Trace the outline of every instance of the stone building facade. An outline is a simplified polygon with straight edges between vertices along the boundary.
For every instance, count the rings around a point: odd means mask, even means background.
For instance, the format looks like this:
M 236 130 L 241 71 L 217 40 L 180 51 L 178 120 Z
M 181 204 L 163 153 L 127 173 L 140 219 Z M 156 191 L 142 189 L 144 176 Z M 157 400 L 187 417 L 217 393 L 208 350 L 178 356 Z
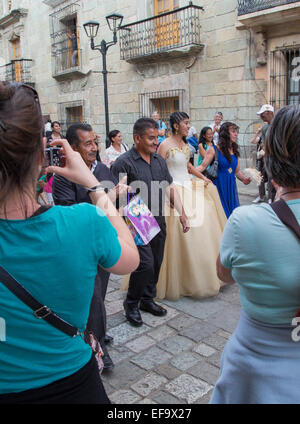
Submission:
M 170 111 L 183 110 L 190 114 L 192 124 L 199 132 L 202 127 L 212 122 L 216 111 L 222 111 L 225 119 L 237 123 L 240 127 L 240 143 L 248 152 L 249 140 L 260 123 L 256 113 L 262 104 L 271 102 L 277 108 L 289 103 L 299 103 L 299 81 L 297 72 L 300 62 L 300 1 L 284 0 L 196 0 L 192 3 L 187 0 L 0 0 L 0 78 L 33 83 L 40 95 L 44 115 L 60 121 L 66 126 L 72 122 L 85 121 L 92 124 L 104 141 L 105 135 L 105 111 L 103 98 L 102 61 L 100 52 L 91 50 L 89 40 L 82 25 L 89 20 L 97 21 L 101 24 L 95 43 L 99 44 L 102 39 L 110 41 L 113 36 L 105 19 L 107 15 L 116 12 L 124 16 L 120 29 L 117 33 L 118 43 L 108 49 L 107 57 L 110 129 L 121 129 L 127 144 L 132 142 L 132 125 L 138 117 L 148 115 L 158 109 L 166 121 Z M 72 33 L 77 42 L 72 41 Z

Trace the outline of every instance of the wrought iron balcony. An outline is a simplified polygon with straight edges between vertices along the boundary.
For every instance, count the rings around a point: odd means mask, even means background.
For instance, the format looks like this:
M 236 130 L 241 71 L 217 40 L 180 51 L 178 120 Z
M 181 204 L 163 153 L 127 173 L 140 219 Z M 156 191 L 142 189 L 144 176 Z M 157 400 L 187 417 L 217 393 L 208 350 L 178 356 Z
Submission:
M 53 77 L 58 77 L 63 76 L 70 73 L 81 73 L 81 49 L 77 50 L 73 50 L 73 48 L 64 48 L 60 49 L 53 49 L 52 52 L 53 59 L 52 64 L 53 67 L 52 72 Z
M 121 59 L 132 62 L 151 56 L 160 55 L 167 52 L 176 51 L 179 53 L 193 48 L 200 49 L 203 47 L 200 35 L 200 11 L 204 9 L 191 3 L 188 6 L 176 9 L 170 12 L 166 12 L 156 16 L 126 25 L 121 27 L 120 32 L 120 47 Z
M 52 55 L 52 76 L 57 79 L 62 79 L 67 78 L 70 73 L 82 75 L 82 52 L 80 49 L 80 44 L 79 29 L 77 23 L 77 13 L 80 6 L 75 2 L 62 7 L 49 15 L 50 21 L 50 31 Z M 56 5 L 63 2 L 56 0 L 43 1 L 49 5 Z
M 19 59 L 13 60 L 7 64 L 2 67 L 2 71 L 4 79 L 9 82 L 20 82 L 28 84 L 33 86 L 32 74 L 31 70 L 33 61 L 30 59 Z
M 238 0 L 238 14 L 239 16 L 259 11 L 264 10 L 275 7 L 298 2 L 300 0 Z

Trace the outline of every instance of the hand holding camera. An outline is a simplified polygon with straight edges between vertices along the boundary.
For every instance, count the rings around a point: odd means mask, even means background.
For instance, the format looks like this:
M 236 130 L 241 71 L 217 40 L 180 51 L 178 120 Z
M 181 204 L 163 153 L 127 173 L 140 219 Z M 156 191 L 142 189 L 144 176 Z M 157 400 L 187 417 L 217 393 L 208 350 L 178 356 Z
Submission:
M 74 151 L 66 139 L 58 139 L 50 143 L 50 148 L 58 149 L 57 145 L 62 147 L 59 148 L 59 155 L 58 150 L 52 151 L 52 155 L 57 164 L 53 164 L 47 167 L 46 171 L 50 173 L 55 173 L 62 176 L 71 181 L 77 184 L 79 184 L 85 187 L 92 187 L 98 185 L 99 183 L 97 179 L 90 170 L 83 160 L 79 152 Z M 61 159 L 64 158 L 64 167 L 57 165 L 59 162 L 61 166 Z M 58 160 L 58 156 L 60 156 L 60 160 Z
M 61 148 L 59 147 L 47 147 L 45 150 L 45 165 L 46 167 L 51 166 L 55 166 L 62 167 L 64 166 L 63 161 L 64 163 L 63 158 L 61 152 Z

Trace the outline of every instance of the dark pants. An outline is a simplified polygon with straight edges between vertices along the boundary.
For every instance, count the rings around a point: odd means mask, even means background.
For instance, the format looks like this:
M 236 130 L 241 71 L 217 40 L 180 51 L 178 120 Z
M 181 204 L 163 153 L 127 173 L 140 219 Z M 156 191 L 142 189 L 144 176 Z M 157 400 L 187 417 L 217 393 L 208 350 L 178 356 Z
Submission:
M 159 276 L 160 269 L 163 259 L 164 250 L 166 235 L 166 226 L 164 222 L 163 224 L 160 224 L 161 230 L 151 241 L 148 245 L 142 246 L 138 246 L 138 250 L 140 255 L 140 264 L 136 271 L 131 274 L 129 282 L 129 286 L 127 294 L 127 304 L 138 304 L 141 299 L 146 300 L 151 300 L 156 297 L 156 286 Z
M 258 171 L 260 171 L 264 179 L 264 180 L 259 186 L 259 195 L 261 199 L 265 197 L 266 192 L 265 187 L 265 183 L 267 183 L 268 195 L 268 200 L 270 200 L 274 201 L 276 195 L 276 191 L 271 181 L 266 172 L 264 164 L 264 159 L 260 159 L 258 160 L 257 161 L 257 167 Z
M 95 280 L 94 293 L 92 298 L 87 326 L 88 329 L 93 332 L 96 337 L 100 342 L 105 337 L 106 331 L 106 311 L 104 302 L 106 294 L 110 273 L 109 273 L 98 266 L 98 273 Z M 103 343 L 100 344 L 103 346 Z
M 65 378 L 61 379 L 41 388 L 28 390 L 23 392 L 0 395 L 0 404 L 110 404 L 100 377 L 98 367 L 93 355 L 91 360 L 82 368 L 74 374 Z
M 270 179 L 269 178 L 267 186 L 268 188 L 268 199 L 272 201 L 273 202 L 275 198 L 276 194 L 276 191 Z

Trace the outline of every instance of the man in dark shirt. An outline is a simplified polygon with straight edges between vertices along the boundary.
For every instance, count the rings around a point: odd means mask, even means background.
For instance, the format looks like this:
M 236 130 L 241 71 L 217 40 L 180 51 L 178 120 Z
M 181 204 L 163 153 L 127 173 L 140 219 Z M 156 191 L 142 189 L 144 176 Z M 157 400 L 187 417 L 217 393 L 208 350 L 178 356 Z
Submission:
M 265 146 L 265 140 L 267 132 L 274 117 L 274 108 L 272 105 L 266 104 L 261 107 L 261 109 L 257 113 L 265 124 L 263 126 L 261 129 L 261 137 L 262 147 L 264 150 Z M 276 191 L 272 183 L 270 178 L 267 178 L 268 196 L 268 203 L 272 203 L 275 199 Z M 266 178 L 267 176 L 266 171 L 264 174 Z M 263 162 L 263 157 L 262 159 L 262 164 Z M 264 164 L 263 167 L 264 169 Z
M 117 181 L 106 166 L 95 159 L 98 151 L 97 139 L 91 126 L 87 124 L 75 124 L 70 126 L 67 132 L 66 137 L 73 149 L 79 152 L 87 165 L 92 171 L 98 180 L 106 189 L 111 200 L 115 200 L 118 195 L 117 192 L 125 187 L 122 183 L 117 189 Z M 90 309 L 90 313 L 87 328 L 94 333 L 99 340 L 104 352 L 103 360 L 105 369 L 113 368 L 113 364 L 104 343 L 110 341 L 110 336 L 106 336 L 106 312 L 104 302 L 110 273 L 99 267 L 97 276 L 95 282 L 95 287 Z M 55 205 L 70 206 L 74 204 L 86 202 L 91 203 L 90 197 L 84 187 L 74 183 L 59 175 L 54 175 L 52 192 Z
M 68 37 L 71 42 L 72 48 L 72 55 L 71 59 L 72 67 L 74 67 L 78 66 L 78 43 L 77 36 L 76 32 L 72 32 L 72 34 L 67 34 Z
M 165 161 L 156 151 L 158 144 L 158 123 L 151 118 L 141 118 L 135 123 L 133 133 L 135 146 L 116 160 L 110 169 L 117 179 L 121 175 L 127 174 L 127 182 L 134 192 L 138 192 L 157 220 L 161 230 L 147 245 L 138 246 L 140 257 L 140 265 L 130 276 L 128 292 L 124 305 L 126 317 L 131 324 L 138 326 L 143 324 L 139 308 L 156 316 L 164 316 L 168 311 L 153 301 L 156 296 L 156 286 L 163 257 L 166 234 L 166 225 L 164 215 L 165 194 L 169 197 L 170 203 L 178 211 L 184 232 L 188 231 L 189 225 L 178 194 L 176 190 L 172 185 L 173 180 L 169 172 Z

